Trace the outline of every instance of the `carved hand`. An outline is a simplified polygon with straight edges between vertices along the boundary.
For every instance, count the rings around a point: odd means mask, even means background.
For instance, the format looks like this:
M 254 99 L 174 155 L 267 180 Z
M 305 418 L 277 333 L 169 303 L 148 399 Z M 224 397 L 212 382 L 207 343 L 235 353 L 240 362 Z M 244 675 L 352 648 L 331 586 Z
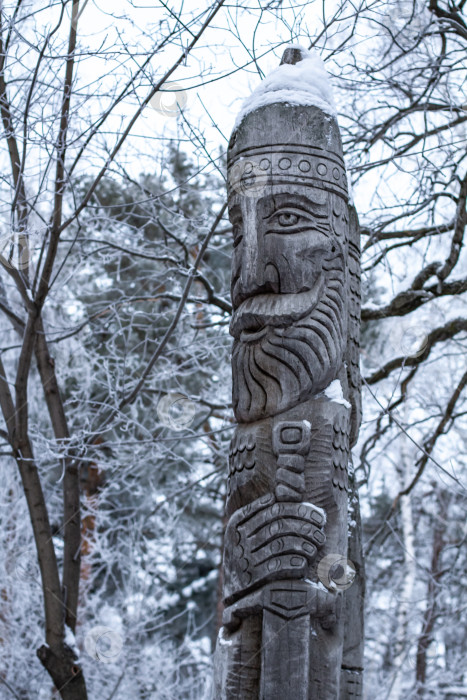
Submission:
M 235 512 L 226 527 L 224 565 L 225 579 L 224 586 L 225 600 L 229 604 L 251 590 L 260 586 L 266 582 L 279 579 L 302 578 L 306 576 L 308 566 L 315 558 L 317 551 L 325 542 L 325 536 L 321 529 L 325 522 L 324 514 L 320 509 L 308 503 L 276 502 L 274 495 L 270 494 L 256 500 Z

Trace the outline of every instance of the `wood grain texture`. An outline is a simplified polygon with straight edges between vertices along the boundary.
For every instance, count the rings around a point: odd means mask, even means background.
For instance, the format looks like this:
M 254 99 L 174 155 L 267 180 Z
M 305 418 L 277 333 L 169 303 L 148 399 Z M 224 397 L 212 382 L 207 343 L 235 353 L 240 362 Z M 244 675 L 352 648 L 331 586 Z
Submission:
M 224 617 L 216 651 L 214 700 L 251 698 L 255 700 L 341 700 L 362 697 L 363 607 L 364 582 L 357 494 L 348 469 L 351 445 L 355 443 L 361 419 L 359 357 L 360 303 L 360 255 L 358 219 L 348 200 L 347 182 L 337 121 L 316 107 L 281 104 L 264 105 L 246 116 L 231 137 L 228 155 L 228 199 L 234 239 L 231 288 L 233 313 L 230 330 L 234 338 L 232 357 L 233 407 L 238 424 L 230 447 L 224 559 Z

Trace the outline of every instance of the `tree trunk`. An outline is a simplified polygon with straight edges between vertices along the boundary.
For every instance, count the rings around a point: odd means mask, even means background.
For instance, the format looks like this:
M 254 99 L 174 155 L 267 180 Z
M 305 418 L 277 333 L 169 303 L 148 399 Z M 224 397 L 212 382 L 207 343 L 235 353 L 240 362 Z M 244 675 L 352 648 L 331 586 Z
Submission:
M 87 693 L 84 676 L 81 668 L 77 665 L 75 654 L 65 643 L 61 646 L 53 649 L 45 645 L 41 646 L 37 651 L 37 655 L 46 670 L 47 670 L 60 694 L 61 700 L 87 700 Z
M 393 663 L 395 668 L 390 694 L 387 700 L 398 700 L 402 697 L 403 665 L 406 660 L 408 649 L 408 617 L 412 607 L 412 599 L 414 583 L 416 579 L 416 556 L 414 542 L 413 515 L 412 511 L 411 494 L 407 494 L 400 499 L 404 556 L 404 569 L 401 598 L 398 606 L 395 651 Z M 411 480 L 411 467 L 414 461 L 408 448 L 408 437 L 402 436 L 400 481 L 402 490 L 408 486 Z
M 416 663 L 416 700 L 422 700 L 425 696 L 427 668 L 427 651 L 433 640 L 433 631 L 436 620 L 439 584 L 442 575 L 441 564 L 441 557 L 445 543 L 444 538 L 448 505 L 451 496 L 445 492 L 438 490 L 439 513 L 435 523 L 433 538 L 431 565 L 428 580 L 427 600 L 421 633 L 418 641 Z

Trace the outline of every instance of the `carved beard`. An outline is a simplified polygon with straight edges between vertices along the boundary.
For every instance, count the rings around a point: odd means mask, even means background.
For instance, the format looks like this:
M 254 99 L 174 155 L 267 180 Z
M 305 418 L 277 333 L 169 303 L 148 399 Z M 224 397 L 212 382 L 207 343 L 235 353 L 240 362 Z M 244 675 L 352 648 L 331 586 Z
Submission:
M 262 316 L 269 321 L 273 320 L 274 325 L 269 324 L 252 333 L 234 333 L 237 338 L 234 342 L 232 357 L 233 385 L 233 406 L 236 419 L 240 422 L 252 422 L 284 411 L 320 392 L 336 377 L 341 367 L 346 338 L 345 291 L 345 271 L 342 251 L 338 250 L 326 258 L 323 264 L 324 289 L 319 289 L 319 281 L 314 285 L 322 294 L 301 318 L 295 320 L 293 310 L 293 297 L 303 297 L 311 292 L 303 292 L 296 295 L 261 295 L 262 314 L 258 309 L 250 314 L 259 320 Z M 292 308 L 279 319 L 277 312 L 278 296 L 290 296 Z M 241 320 L 237 322 L 234 315 L 233 323 L 240 326 Z M 243 303 L 255 302 L 253 297 Z

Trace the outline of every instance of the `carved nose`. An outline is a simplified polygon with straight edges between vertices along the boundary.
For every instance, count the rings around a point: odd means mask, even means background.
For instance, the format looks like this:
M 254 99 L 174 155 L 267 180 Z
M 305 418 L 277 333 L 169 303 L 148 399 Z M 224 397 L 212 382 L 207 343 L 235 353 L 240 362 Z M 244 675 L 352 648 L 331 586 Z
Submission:
M 240 275 L 238 290 L 242 300 L 258 293 L 258 290 L 263 286 L 264 266 L 262 251 L 257 231 L 255 218 L 252 212 L 248 212 L 244 219 L 243 243 L 241 252 Z
M 258 255 L 258 250 L 245 249 L 242 261 L 241 269 L 240 284 L 242 295 L 250 296 L 257 293 L 259 289 L 263 286 L 263 272 L 262 268 L 264 264 Z
M 239 282 L 236 290 L 238 299 L 237 303 L 240 303 L 249 297 L 261 294 L 269 293 L 276 294 L 280 292 L 280 283 L 278 273 L 276 267 L 257 256 L 251 259 L 247 259 L 247 255 L 243 257 Z
M 249 209 L 245 209 L 243 220 L 243 238 L 239 270 L 239 278 L 235 288 L 235 296 L 234 303 L 238 304 L 248 298 L 259 294 L 280 292 L 280 284 L 278 272 L 275 265 L 270 262 L 265 248 L 263 234 L 258 228 L 256 217 L 256 207 L 254 203 L 247 202 Z

